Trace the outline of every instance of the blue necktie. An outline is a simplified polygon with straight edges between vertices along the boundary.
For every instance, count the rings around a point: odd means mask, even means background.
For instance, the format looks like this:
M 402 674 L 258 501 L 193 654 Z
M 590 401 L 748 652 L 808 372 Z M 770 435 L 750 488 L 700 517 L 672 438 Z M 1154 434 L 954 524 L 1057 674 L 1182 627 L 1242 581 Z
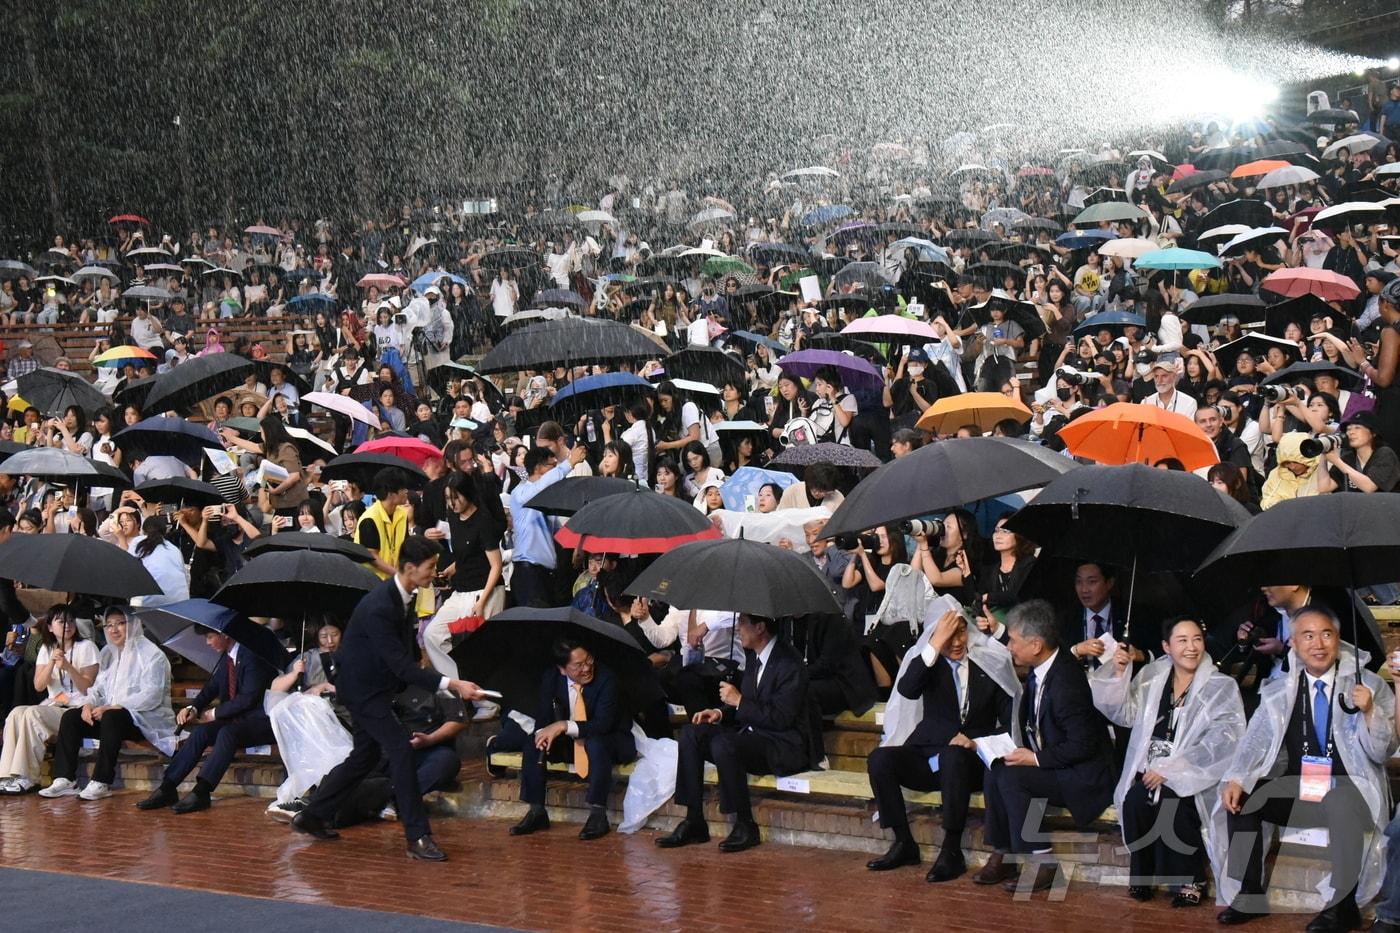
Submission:
M 1325 755 L 1330 713 L 1330 707 L 1325 683 L 1319 679 L 1315 683 L 1315 696 L 1313 702 L 1313 724 L 1319 750 L 1318 754 Z
M 952 677 L 955 690 L 960 718 L 962 717 L 963 703 L 962 687 L 960 679 L 960 675 L 961 661 L 950 660 L 949 661 L 952 671 Z

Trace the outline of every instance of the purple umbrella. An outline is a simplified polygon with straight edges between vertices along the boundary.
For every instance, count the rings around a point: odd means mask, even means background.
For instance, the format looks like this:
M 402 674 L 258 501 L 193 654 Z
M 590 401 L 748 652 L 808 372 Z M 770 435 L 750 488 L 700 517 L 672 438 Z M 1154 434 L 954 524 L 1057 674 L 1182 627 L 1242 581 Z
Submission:
M 865 360 L 850 354 L 832 350 L 810 349 L 788 354 L 779 360 L 778 364 L 784 372 L 810 379 L 823 367 L 832 366 L 840 371 L 843 385 L 849 389 L 881 389 L 884 385 L 884 375 L 873 365 Z

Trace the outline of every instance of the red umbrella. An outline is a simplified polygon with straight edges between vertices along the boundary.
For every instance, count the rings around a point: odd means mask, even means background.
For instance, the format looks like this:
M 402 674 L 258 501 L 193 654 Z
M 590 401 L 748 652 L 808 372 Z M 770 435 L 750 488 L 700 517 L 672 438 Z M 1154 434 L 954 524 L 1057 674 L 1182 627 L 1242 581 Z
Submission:
M 421 467 L 429 459 L 440 459 L 444 456 L 440 448 L 414 437 L 385 436 L 363 443 L 356 449 L 355 453 L 381 453 L 399 457 L 410 461 Z
M 1190 163 L 1182 163 L 1175 168 L 1171 176 L 1173 181 L 1179 180 L 1197 172 L 1196 167 Z
M 142 216 L 133 214 L 120 214 L 109 219 L 109 224 L 128 223 L 132 223 L 144 225 L 150 225 L 150 221 Z
M 405 287 L 407 283 L 400 277 L 395 275 L 378 273 L 372 273 L 364 276 L 356 283 L 359 288 L 377 287 L 381 289 L 390 288 L 400 288 Z
M 1280 269 L 1265 277 L 1260 284 L 1263 289 L 1291 298 L 1311 294 L 1325 301 L 1342 301 L 1356 298 L 1361 290 L 1350 278 L 1328 270 L 1302 267 Z

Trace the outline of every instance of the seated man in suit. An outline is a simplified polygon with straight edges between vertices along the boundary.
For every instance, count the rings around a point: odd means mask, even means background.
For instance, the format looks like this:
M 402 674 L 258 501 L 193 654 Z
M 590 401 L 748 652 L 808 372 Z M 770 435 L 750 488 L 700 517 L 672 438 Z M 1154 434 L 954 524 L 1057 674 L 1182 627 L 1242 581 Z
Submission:
M 894 830 L 894 842 L 885 855 L 866 864 L 870 870 L 883 871 L 920 862 L 919 848 L 910 831 L 901 788 L 942 792 L 944 846 L 926 877 L 929 882 L 944 882 L 961 876 L 966 869 L 961 845 L 971 794 L 982 787 L 985 768 L 975 749 L 975 738 L 1013 731 L 1014 699 L 986 670 L 969 656 L 967 624 L 962 615 L 951 610 L 940 617 L 917 659 L 913 660 L 896 687 L 901 696 L 922 702 L 922 718 L 905 743 L 877 748 L 868 757 L 868 771 L 882 826 Z M 1015 684 L 1015 673 L 1007 656 L 1000 672 Z M 987 650 L 1006 655 L 1005 649 L 995 643 Z
M 278 671 L 228 636 L 213 630 L 205 632 L 206 645 L 221 655 L 209 679 L 190 705 L 180 710 L 176 718 L 176 727 L 194 726 L 171 760 L 157 789 L 136 805 L 140 810 L 153 810 L 173 805 L 173 812 L 179 814 L 209 809 L 212 790 L 217 786 L 238 750 L 250 746 L 272 744 L 275 740 L 270 721 L 263 709 L 264 695 Z M 213 749 L 200 771 L 192 791 L 182 798 L 178 797 L 177 788 L 212 744 Z M 216 699 L 219 705 L 210 708 Z
M 1008 647 L 1017 665 L 1030 668 L 1020 706 L 1018 748 L 994 764 L 985 781 L 986 807 L 984 837 L 995 849 L 983 868 L 973 875 L 973 882 L 984 885 L 1000 883 L 1010 892 L 1019 889 L 1015 870 L 1003 861 L 1006 853 L 1034 854 L 1030 891 L 1044 890 L 1052 885 L 1057 869 L 1040 826 L 1047 805 L 1069 808 L 1077 826 L 1086 826 L 1099 816 L 1110 802 L 1114 784 L 1106 722 L 1095 708 L 1084 668 L 1061 647 L 1054 611 L 1045 600 L 1032 600 L 1016 606 L 1007 617 Z
M 521 797 L 531 807 L 523 819 L 511 829 L 511 835 L 527 835 L 550 826 L 544 804 L 547 772 L 546 758 L 574 762 L 577 775 L 588 780 L 587 802 L 591 812 L 578 838 L 588 842 L 610 832 L 606 809 L 612 784 L 614 764 L 630 762 L 636 758 L 636 747 L 631 731 L 631 720 L 624 708 L 616 679 L 609 669 L 596 663 L 593 655 L 577 641 L 563 637 L 552 646 L 557 669 L 544 674 L 533 739 L 522 752 Z
M 1260 595 L 1246 607 L 1216 626 L 1211 633 L 1209 647 L 1213 658 L 1218 658 L 1221 669 L 1240 683 L 1247 711 L 1251 713 L 1258 701 L 1259 689 L 1263 682 L 1287 670 L 1290 657 L 1292 618 L 1306 607 L 1316 603 L 1312 587 L 1289 584 L 1259 587 Z M 1329 610 L 1336 611 L 1338 607 L 1328 605 Z
M 1153 658 L 1154 639 L 1156 634 L 1149 625 L 1140 626 L 1140 631 L 1128 632 L 1124 607 L 1116 606 L 1111 596 L 1116 581 L 1115 572 L 1111 567 L 1094 563 L 1082 563 L 1075 568 L 1074 589 L 1079 603 L 1061 618 L 1061 644 L 1091 671 L 1112 658 L 1112 653 L 1107 654 L 1103 636 L 1111 636 L 1119 645 L 1129 641 L 1135 670 Z
M 1308 606 L 1292 614 L 1290 662 L 1286 674 L 1270 679 L 1260 687 L 1260 701 L 1230 764 L 1222 792 L 1229 842 L 1229 861 L 1220 891 L 1231 903 L 1217 918 L 1221 924 L 1241 924 L 1269 913 L 1263 878 L 1264 845 L 1261 825 L 1323 827 L 1328 829 L 1332 900 L 1306 927 L 1313 933 L 1354 930 L 1361 924 L 1358 902 L 1368 901 L 1379 888 L 1380 878 L 1367 867 L 1378 863 L 1380 839 L 1390 816 L 1385 763 L 1396 747 L 1391 690 L 1377 675 L 1364 669 L 1358 684 L 1352 647 L 1342 645 L 1337 619 L 1320 606 Z M 1238 882 L 1238 894 L 1229 898 L 1234 883 Z
M 722 852 L 737 852 L 759 845 L 759 831 L 752 814 L 746 774 L 792 774 L 812 766 L 807 707 L 807 675 L 800 658 L 792 648 L 778 639 L 776 620 L 743 614 L 739 616 L 736 633 L 748 657 L 740 688 L 724 681 L 720 686 L 720 697 L 725 709 L 707 709 L 695 713 L 680 735 L 675 800 L 687 808 L 687 816 L 669 835 L 657 839 L 657 845 L 666 849 L 710 841 L 703 810 L 703 770 L 706 759 L 715 763 L 719 776 L 721 812 L 735 814 L 734 829 L 719 847 Z

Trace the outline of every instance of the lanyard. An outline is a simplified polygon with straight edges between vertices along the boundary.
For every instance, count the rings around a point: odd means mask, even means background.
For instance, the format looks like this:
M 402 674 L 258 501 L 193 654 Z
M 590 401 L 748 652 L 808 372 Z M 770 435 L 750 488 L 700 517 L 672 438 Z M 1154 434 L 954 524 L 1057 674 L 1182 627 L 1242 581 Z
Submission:
M 1310 742 L 1313 732 L 1311 691 L 1307 689 L 1307 676 L 1304 671 L 1302 678 L 1306 699 L 1304 705 L 1302 728 L 1302 749 L 1303 757 L 1308 757 L 1310 753 Z M 1339 676 L 1339 668 L 1340 660 L 1333 667 L 1334 677 L 1327 694 L 1327 702 L 1329 713 L 1327 734 L 1324 742 L 1326 749 L 1324 757 L 1332 758 L 1334 750 L 1333 725 L 1333 717 L 1331 713 L 1333 702 L 1333 698 Z

